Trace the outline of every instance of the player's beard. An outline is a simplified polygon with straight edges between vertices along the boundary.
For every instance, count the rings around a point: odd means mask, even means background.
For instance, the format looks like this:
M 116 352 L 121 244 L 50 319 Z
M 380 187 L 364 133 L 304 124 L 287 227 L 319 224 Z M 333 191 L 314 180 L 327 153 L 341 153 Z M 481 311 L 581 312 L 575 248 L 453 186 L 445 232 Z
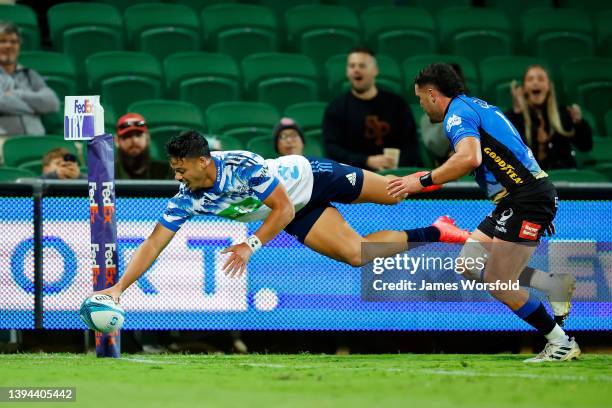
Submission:
M 127 154 L 122 150 L 119 149 L 119 160 L 123 168 L 129 176 L 131 178 L 135 179 L 139 179 L 146 178 L 150 164 L 151 160 L 150 154 L 150 150 L 147 146 L 140 154 L 136 156 L 131 156 Z

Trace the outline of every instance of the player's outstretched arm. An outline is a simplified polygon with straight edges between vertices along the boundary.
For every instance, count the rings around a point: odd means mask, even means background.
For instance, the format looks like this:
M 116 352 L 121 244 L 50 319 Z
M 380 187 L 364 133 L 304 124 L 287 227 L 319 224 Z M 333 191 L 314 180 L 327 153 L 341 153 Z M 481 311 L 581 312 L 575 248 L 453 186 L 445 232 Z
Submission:
M 262 202 L 272 210 L 268 215 L 259 229 L 255 232 L 254 236 L 249 237 L 247 241 L 224 249 L 221 253 L 231 253 L 223 268 L 228 275 L 232 277 L 242 275 L 251 256 L 256 249 L 270 241 L 282 231 L 293 219 L 295 215 L 295 208 L 282 184 L 278 183 L 271 194 Z
M 151 234 L 135 252 L 124 273 L 118 282 L 113 286 L 97 293 L 106 293 L 113 297 L 115 302 L 119 302 L 120 295 L 142 275 L 147 271 L 162 251 L 172 239 L 175 233 L 158 223 Z
M 400 197 L 406 194 L 412 194 L 420 192 L 426 187 L 432 185 L 440 185 L 460 178 L 468 174 L 481 164 L 482 158 L 479 140 L 475 137 L 468 136 L 460 140 L 455 147 L 455 153 L 441 166 L 431 171 L 430 184 L 424 185 L 421 181 L 422 173 L 416 173 L 400 178 L 391 181 L 388 186 L 388 194 L 394 197 Z

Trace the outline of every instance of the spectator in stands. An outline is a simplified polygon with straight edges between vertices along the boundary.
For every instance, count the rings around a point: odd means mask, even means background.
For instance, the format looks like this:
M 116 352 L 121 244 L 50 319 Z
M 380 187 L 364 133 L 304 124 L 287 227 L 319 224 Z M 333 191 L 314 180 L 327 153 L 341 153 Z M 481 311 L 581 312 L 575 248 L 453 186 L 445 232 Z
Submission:
M 450 142 L 442 125 L 442 123 L 432 123 L 427 114 L 422 114 L 420 121 L 421 138 L 430 155 L 434 162 L 435 166 L 439 166 L 443 164 L 453 152 Z M 453 63 L 455 64 L 450 64 L 457 73 L 465 85 L 465 80 L 462 68 L 459 64 Z M 467 87 L 464 86 L 467 94 Z
M 300 126 L 293 119 L 284 117 L 275 127 L 273 131 L 274 145 L 277 152 L 280 156 L 291 155 L 303 155 L 305 141 L 303 132 Z
M 34 70 L 24 67 L 18 63 L 21 40 L 17 26 L 9 22 L 0 22 L 0 145 L 9 137 L 15 135 L 44 135 L 45 131 L 40 115 L 58 111 L 60 102 L 54 91 L 49 88 L 41 76 Z
M 55 148 L 46 153 L 43 157 L 43 161 L 42 178 L 49 179 L 76 179 L 83 178 L 81 174 L 79 166 L 77 162 L 77 158 L 66 149 L 64 148 Z
M 513 98 L 513 109 L 505 114 L 518 130 L 523 140 L 531 149 L 542 169 L 575 168 L 576 162 L 573 156 L 573 146 L 582 151 L 590 151 L 592 147 L 592 131 L 588 123 L 583 119 L 580 107 L 576 104 L 563 108 L 559 108 L 556 100 L 554 84 L 550 79 L 547 70 L 539 65 L 530 65 L 525 72 L 522 86 L 517 86 L 513 80 L 511 91 Z
M 329 157 L 340 162 L 375 171 L 394 168 L 394 159 L 383 155 L 383 148 L 387 147 L 400 149 L 399 166 L 421 166 L 414 118 L 408 105 L 402 97 L 392 92 L 377 88 L 375 81 L 379 71 L 374 53 L 365 48 L 353 48 L 348 56 L 346 73 L 351 85 L 351 90 L 342 95 L 328 105 L 323 119 L 323 133 L 326 150 Z
M 148 128 L 144 117 L 136 113 L 127 113 L 118 120 L 116 127 L 116 144 L 118 148 L 117 156 L 115 160 L 115 179 L 166 179 L 171 178 L 170 168 L 168 164 L 164 162 L 156 161 L 151 158 L 150 145 L 150 136 L 148 132 Z

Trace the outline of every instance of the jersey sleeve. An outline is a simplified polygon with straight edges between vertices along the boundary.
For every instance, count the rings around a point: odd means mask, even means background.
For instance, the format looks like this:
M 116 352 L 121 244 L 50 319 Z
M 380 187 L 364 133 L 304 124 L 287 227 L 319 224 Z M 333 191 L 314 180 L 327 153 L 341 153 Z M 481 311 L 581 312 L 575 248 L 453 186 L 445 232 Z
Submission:
M 190 198 L 183 196 L 180 192 L 172 198 L 168 203 L 167 207 L 163 214 L 159 220 L 160 224 L 174 232 L 178 231 L 185 222 L 193 216 L 193 214 L 190 210 L 191 206 L 192 206 Z
M 480 119 L 477 113 L 472 109 L 468 107 L 461 109 L 456 109 L 446 114 L 444 125 L 447 136 L 455 148 L 459 141 L 468 136 L 480 139 L 479 127 L 480 125 Z
M 260 200 L 263 201 L 270 195 L 279 182 L 279 180 L 272 174 L 266 161 L 260 156 L 254 154 L 248 162 L 241 168 L 240 177 L 247 183 L 249 187 Z

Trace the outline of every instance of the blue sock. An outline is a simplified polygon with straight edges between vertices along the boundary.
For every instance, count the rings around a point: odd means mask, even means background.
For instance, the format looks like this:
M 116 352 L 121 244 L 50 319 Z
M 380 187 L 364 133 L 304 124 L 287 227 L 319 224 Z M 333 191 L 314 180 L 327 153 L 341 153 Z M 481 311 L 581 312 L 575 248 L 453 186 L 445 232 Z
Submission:
M 540 334 L 545 335 L 551 332 L 554 328 L 556 324 L 552 317 L 547 312 L 544 306 L 540 300 L 530 293 L 526 303 L 514 312 L 519 317 L 536 329 L 537 329 Z
M 427 227 L 408 230 L 404 231 L 407 233 L 409 243 L 426 242 L 438 242 L 440 238 L 440 232 L 437 228 L 433 226 Z

